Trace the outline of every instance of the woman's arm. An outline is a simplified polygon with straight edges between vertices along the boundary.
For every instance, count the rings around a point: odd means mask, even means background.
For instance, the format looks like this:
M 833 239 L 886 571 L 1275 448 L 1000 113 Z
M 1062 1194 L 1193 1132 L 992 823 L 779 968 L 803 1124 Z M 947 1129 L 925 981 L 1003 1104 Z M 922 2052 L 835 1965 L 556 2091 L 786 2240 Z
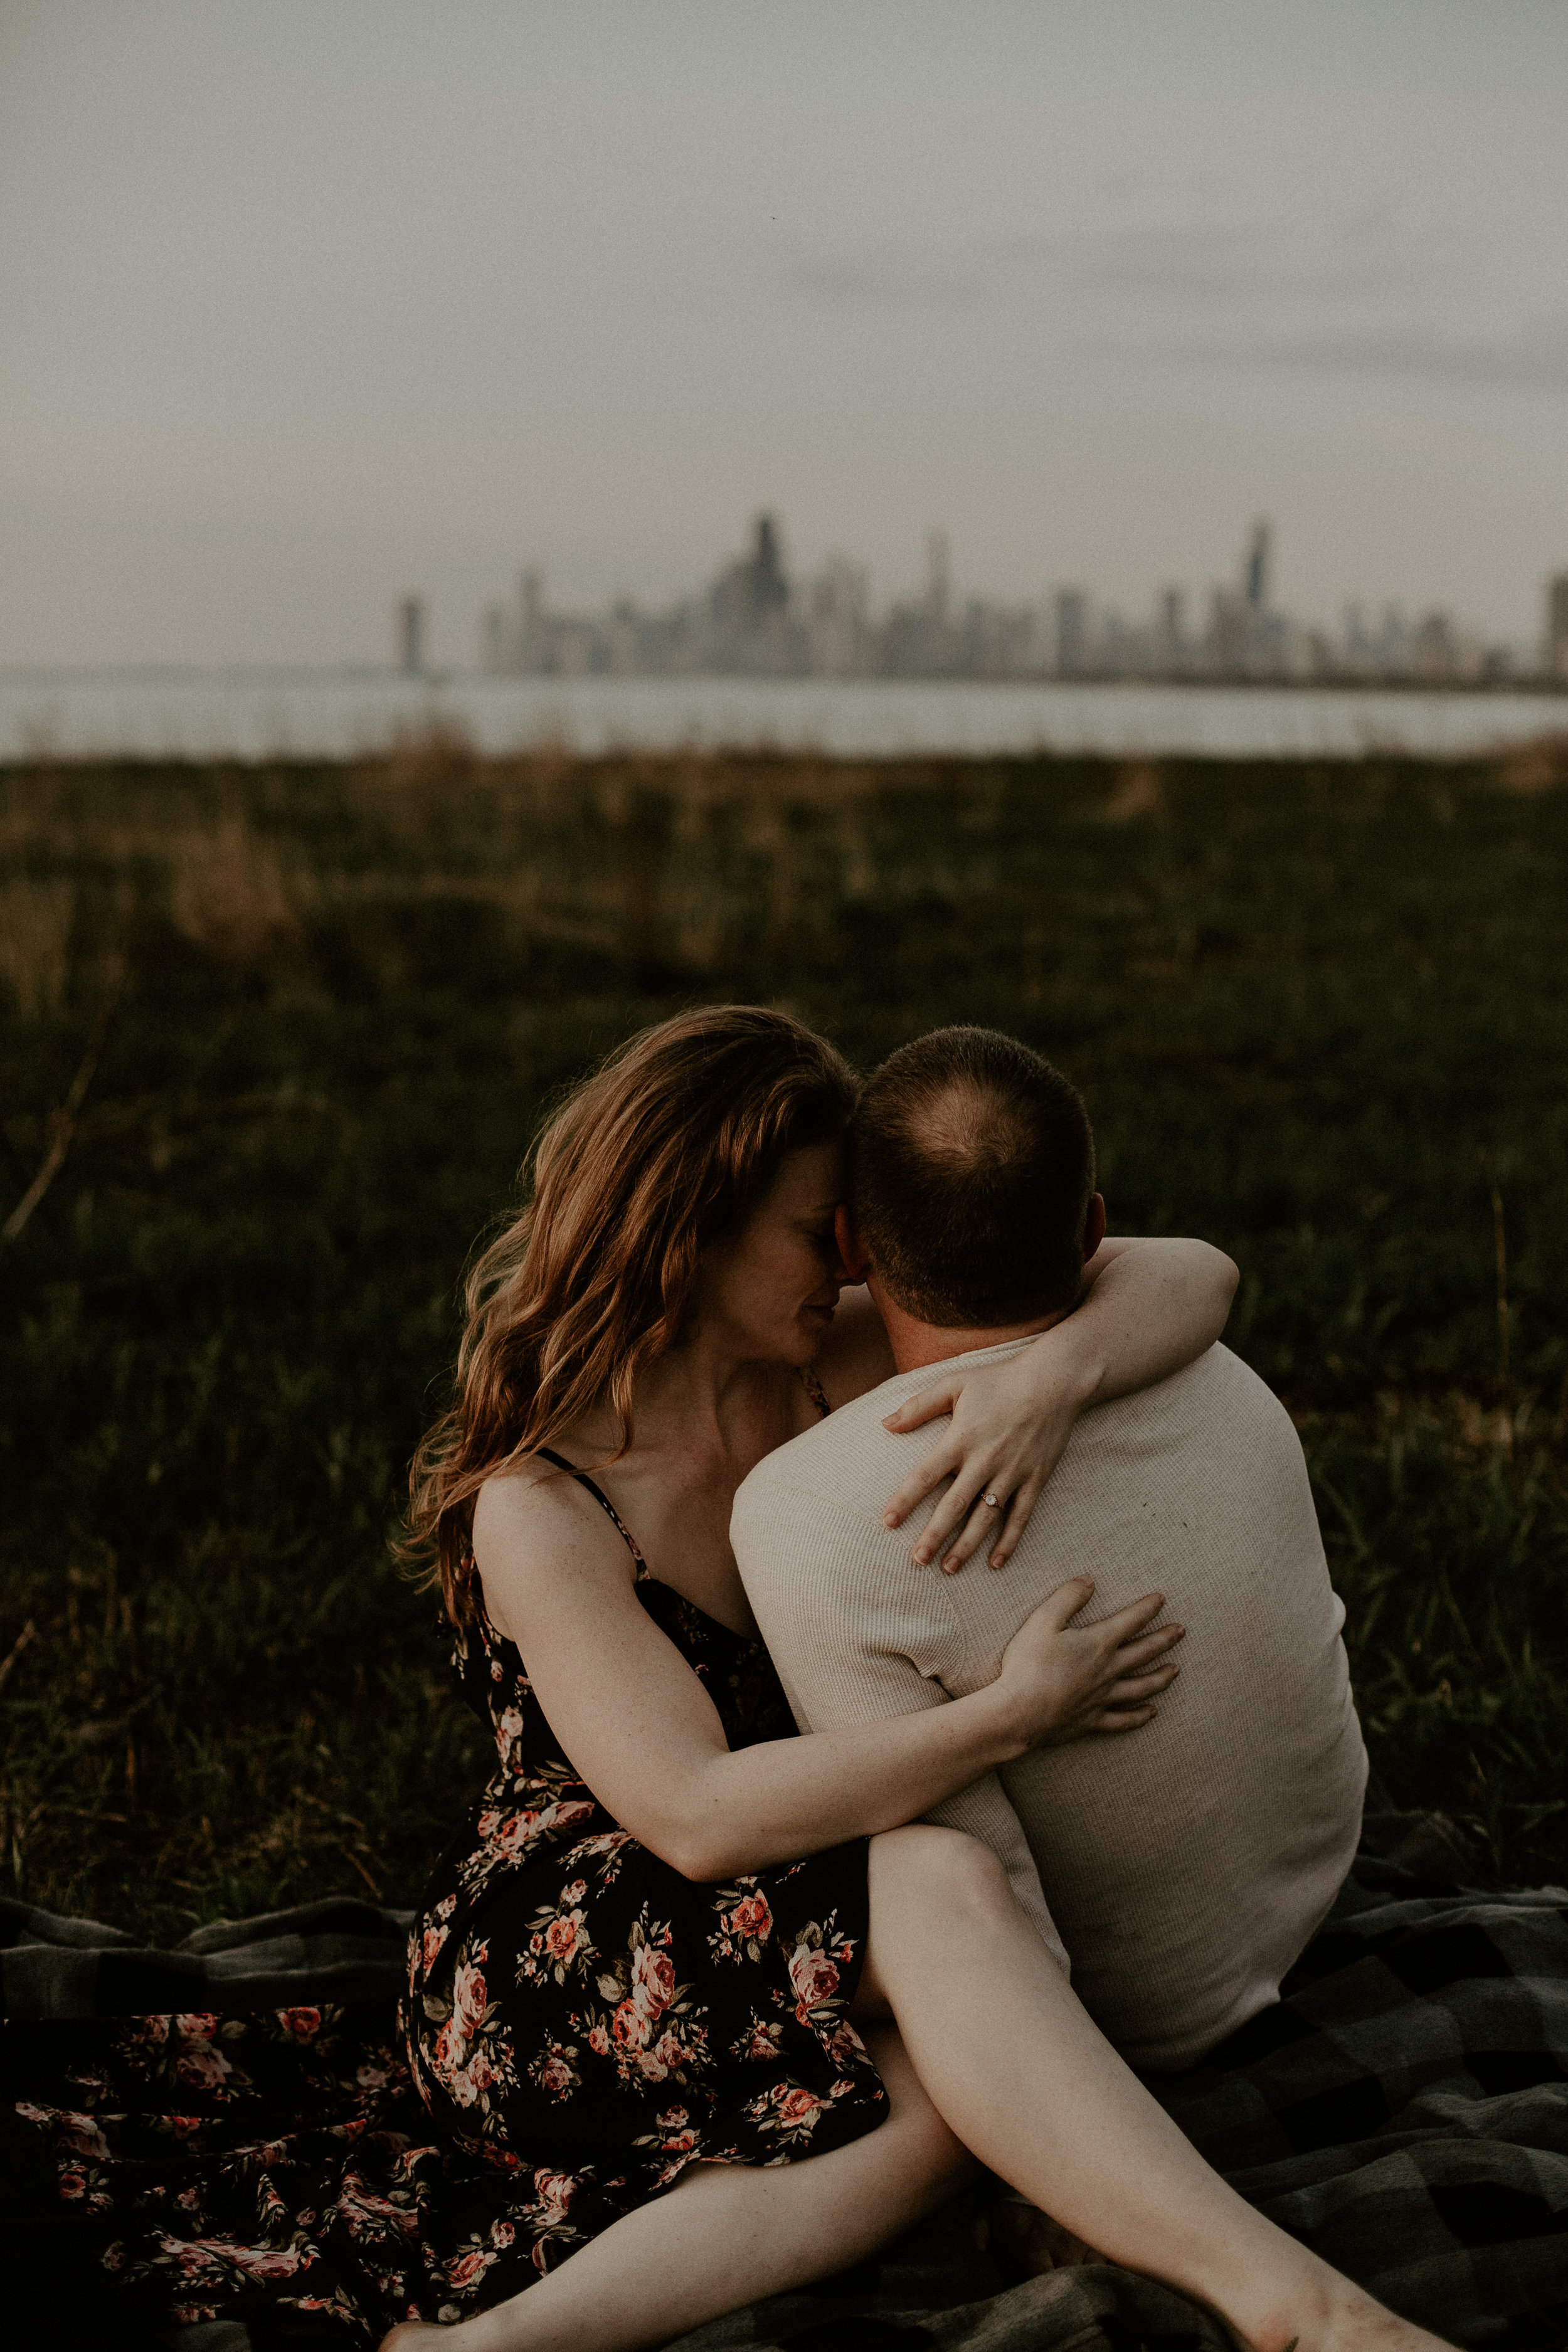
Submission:
M 637 1600 L 619 1541 L 575 1486 L 497 1478 L 483 1489 L 476 1509 L 475 1541 L 489 1611 L 524 1647 L 529 1677 L 562 1749 L 612 1817 L 685 1876 L 710 1883 L 787 1862 L 852 1838 L 904 1823 L 1032 1746 L 1137 1727 L 1153 1713 L 1152 1699 L 1175 1672 L 1163 1659 L 1180 1630 L 1142 1631 L 1163 1604 L 1156 1594 L 1088 1629 L 1068 1626 L 1093 1590 L 1089 1579 L 1072 1580 L 1038 1608 L 1008 1647 L 998 1681 L 969 1697 L 849 1730 L 766 1742 L 732 1753 L 702 1684 Z
M 1084 1290 L 1077 1307 L 1014 1359 L 934 1381 L 885 1422 L 892 1432 L 907 1433 L 946 1412 L 953 1418 L 941 1442 L 889 1500 L 886 1523 L 895 1527 L 945 1478 L 953 1480 L 922 1532 L 911 1556 L 921 1566 L 937 1558 L 952 1573 L 989 1538 L 989 1564 L 1000 1569 L 1011 1555 L 1082 1410 L 1164 1380 L 1205 1352 L 1221 1337 L 1239 1276 L 1226 1255 L 1198 1240 L 1121 1238 L 1104 1240 L 1085 1268 Z M 1000 1514 L 979 1500 L 993 1492 L 1006 1507 Z

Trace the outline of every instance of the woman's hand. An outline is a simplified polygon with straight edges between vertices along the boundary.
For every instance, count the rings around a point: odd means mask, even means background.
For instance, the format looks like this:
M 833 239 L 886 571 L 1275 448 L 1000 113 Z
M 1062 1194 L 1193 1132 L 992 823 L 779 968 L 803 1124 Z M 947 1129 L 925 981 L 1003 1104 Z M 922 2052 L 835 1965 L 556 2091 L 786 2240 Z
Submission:
M 999 1570 L 1011 1555 L 1089 1398 L 1082 1368 L 1067 1349 L 1041 1358 L 1043 1341 L 996 1363 L 950 1370 L 886 1419 L 884 1426 L 895 1433 L 910 1432 L 945 1413 L 952 1422 L 937 1445 L 905 1480 L 884 1508 L 884 1522 L 894 1528 L 946 1478 L 952 1480 L 913 1547 L 912 1559 L 921 1567 L 940 1557 L 943 1572 L 952 1574 L 987 1541 L 989 1565 Z
M 944 1572 L 954 1573 L 984 1543 L 990 1566 L 1000 1570 L 1010 1558 L 1084 1408 L 1146 1387 L 1183 1369 L 1213 1345 L 1222 1334 L 1239 1274 L 1230 1258 L 1199 1240 L 1107 1238 L 1086 1266 L 1079 1304 L 1014 1356 L 987 1365 L 939 1367 L 933 1382 L 884 1421 L 894 1433 L 910 1433 L 941 1415 L 952 1414 L 951 1428 L 889 1499 L 884 1523 L 896 1528 L 947 1478 L 952 1481 L 912 1549 L 917 1566 L 940 1559 Z
M 1125 1732 L 1144 1724 L 1155 1715 L 1154 1696 L 1173 1680 L 1180 1668 L 1165 1655 L 1183 1637 L 1184 1629 L 1169 1625 L 1151 1633 L 1144 1630 L 1164 1606 L 1162 1594 L 1150 1594 L 1090 1627 L 1074 1627 L 1068 1622 L 1092 1598 L 1094 1580 L 1080 1576 L 1063 1584 L 1032 1612 L 1007 1645 L 994 1690 L 1016 1736 L 1026 1748 L 1065 1744 L 1096 1732 Z

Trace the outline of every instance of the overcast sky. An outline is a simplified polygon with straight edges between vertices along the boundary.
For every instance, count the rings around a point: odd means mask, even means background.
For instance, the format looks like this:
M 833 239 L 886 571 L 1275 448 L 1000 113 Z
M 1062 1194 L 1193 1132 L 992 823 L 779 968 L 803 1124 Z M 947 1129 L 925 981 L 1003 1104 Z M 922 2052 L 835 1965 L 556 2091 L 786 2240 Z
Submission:
M 439 659 L 473 659 L 480 609 L 537 562 L 553 603 L 665 598 L 703 584 L 763 506 L 779 513 L 793 569 L 840 551 L 870 565 L 877 601 L 915 588 L 928 530 L 948 530 L 956 588 L 1022 599 L 1070 582 L 1141 614 L 1159 587 L 1233 576 L 1253 516 L 1276 523 L 1279 600 L 1306 617 L 1337 617 L 1346 599 L 1447 606 L 1488 633 L 1535 638 L 1547 572 L 1568 568 L 1568 0 L 0 0 L 0 660 L 381 660 L 399 591 L 424 593 Z

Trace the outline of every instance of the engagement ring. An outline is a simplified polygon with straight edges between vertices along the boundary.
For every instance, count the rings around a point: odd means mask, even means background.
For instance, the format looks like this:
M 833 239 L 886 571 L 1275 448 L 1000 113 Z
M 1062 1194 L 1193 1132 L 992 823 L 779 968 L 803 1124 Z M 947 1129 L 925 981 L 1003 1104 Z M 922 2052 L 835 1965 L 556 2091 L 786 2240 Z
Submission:
M 994 1509 L 999 1508 L 999 1502 L 997 1495 L 994 1492 L 987 1492 L 983 1498 L 985 1506 Z

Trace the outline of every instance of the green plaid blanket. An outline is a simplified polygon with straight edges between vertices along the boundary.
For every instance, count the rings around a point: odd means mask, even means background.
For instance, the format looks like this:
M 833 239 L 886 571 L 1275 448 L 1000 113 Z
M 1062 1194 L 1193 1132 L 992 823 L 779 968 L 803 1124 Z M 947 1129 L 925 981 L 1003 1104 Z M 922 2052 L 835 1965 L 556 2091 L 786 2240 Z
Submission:
M 1450 1832 L 1430 1816 L 1370 1817 L 1367 1843 L 1328 1921 L 1287 1983 L 1284 1996 L 1198 2067 L 1150 2084 L 1180 2126 L 1242 2194 L 1390 2305 L 1458 2346 L 1560 2352 L 1568 2339 L 1568 1891 L 1493 1893 L 1456 1884 L 1465 1864 Z M 974 2242 L 963 2200 L 871 2263 L 801 2294 L 772 2299 L 682 2338 L 686 2352 L 1229 2352 L 1223 2332 L 1180 2295 L 1107 2263 L 1057 2273 L 1009 2288 Z M 383 2033 L 402 1968 L 408 1914 L 340 1900 L 200 1931 L 174 1952 L 149 1952 L 95 1925 L 0 1904 L 0 1979 L 18 2064 L 26 2061 L 26 2021 L 180 2008 L 247 2009 L 310 2002 L 366 2003 Z M 301 2338 L 220 2321 L 153 2339 L 190 2352 L 280 2352 Z M 73 2332 L 57 2303 L 47 2339 L 59 2347 L 100 2339 Z M 37 2275 L 32 2238 L 6 2257 L 12 2277 Z

